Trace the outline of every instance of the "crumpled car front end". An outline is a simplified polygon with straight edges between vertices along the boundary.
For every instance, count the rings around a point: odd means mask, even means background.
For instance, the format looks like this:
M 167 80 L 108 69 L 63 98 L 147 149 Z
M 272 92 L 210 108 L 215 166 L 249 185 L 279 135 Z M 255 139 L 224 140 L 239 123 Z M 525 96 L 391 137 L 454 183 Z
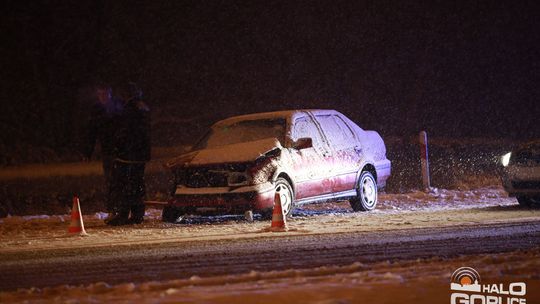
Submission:
M 244 143 L 213 149 L 207 149 L 181 156 L 168 164 L 174 175 L 174 180 L 171 198 L 168 203 L 167 209 L 175 208 L 176 213 L 218 213 L 239 214 L 248 210 L 259 211 L 267 210 L 273 208 L 275 190 L 272 180 L 274 174 L 278 167 L 282 147 L 276 139 L 268 139 L 259 141 Z
M 204 213 L 202 212 L 237 213 L 249 210 L 261 210 L 272 207 L 273 202 L 274 188 L 270 180 L 260 183 L 254 183 L 254 179 L 252 173 L 248 169 L 252 164 L 243 164 L 236 164 L 212 166 L 191 167 L 187 167 L 177 170 L 175 187 L 173 197 L 170 202 L 173 206 L 184 208 L 186 212 Z

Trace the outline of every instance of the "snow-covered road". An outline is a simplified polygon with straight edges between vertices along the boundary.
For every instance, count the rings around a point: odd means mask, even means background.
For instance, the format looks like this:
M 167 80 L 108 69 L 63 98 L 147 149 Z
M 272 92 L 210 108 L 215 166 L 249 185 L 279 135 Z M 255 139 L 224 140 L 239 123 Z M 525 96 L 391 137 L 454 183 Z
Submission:
M 219 275 L 247 273 L 251 271 L 267 271 L 330 266 L 341 266 L 358 262 L 367 263 L 388 260 L 392 261 L 432 257 L 451 257 L 464 254 L 494 253 L 535 248 L 540 241 L 540 221 L 522 221 L 513 223 L 482 224 L 474 226 L 456 226 L 440 228 L 421 228 L 368 232 L 351 232 L 332 234 L 283 235 L 279 237 L 262 237 L 253 239 L 219 240 L 200 242 L 170 242 L 158 244 L 134 244 L 103 247 L 48 250 L 39 252 L 31 251 L 1 254 L 2 264 L 0 268 L 2 289 L 56 286 L 64 284 L 75 285 L 92 283 L 101 281 L 113 284 L 180 279 L 196 276 L 205 277 Z
M 0 291 L 0 299 L 22 300 L 35 298 L 40 294 L 51 300 L 68 290 L 79 290 L 74 298 L 79 300 L 91 294 L 104 292 L 108 295 L 100 300 L 121 299 L 121 294 L 127 291 L 138 293 L 138 301 L 148 289 L 157 290 L 173 302 L 179 302 L 177 296 L 187 286 L 200 283 L 221 286 L 230 281 L 241 280 L 247 275 L 253 285 L 273 274 L 290 278 L 289 271 L 297 272 L 309 282 L 310 272 L 319 277 L 321 266 L 325 275 L 354 267 L 350 272 L 361 271 L 352 265 L 379 265 L 383 260 L 402 263 L 419 258 L 447 259 L 463 255 L 490 254 L 521 250 L 538 261 L 538 246 L 540 239 L 540 209 L 519 207 L 515 199 L 507 197 L 499 186 L 467 190 L 436 190 L 430 193 L 416 192 L 401 194 L 382 194 L 380 206 L 375 212 L 353 213 L 346 202 L 305 206 L 297 210 L 289 223 L 290 231 L 285 233 L 270 233 L 265 231 L 270 222 L 258 220 L 252 223 L 244 221 L 242 217 L 187 217 L 183 224 L 170 224 L 159 221 L 160 209 L 149 209 L 146 222 L 142 225 L 125 227 L 109 227 L 103 224 L 101 213 L 83 216 L 89 237 L 67 236 L 68 216 L 38 216 L 5 218 L 0 220 Z M 533 269 L 521 268 L 521 274 L 527 277 L 538 275 Z M 390 271 L 392 277 L 403 275 Z M 18 292 L 9 290 L 26 288 Z

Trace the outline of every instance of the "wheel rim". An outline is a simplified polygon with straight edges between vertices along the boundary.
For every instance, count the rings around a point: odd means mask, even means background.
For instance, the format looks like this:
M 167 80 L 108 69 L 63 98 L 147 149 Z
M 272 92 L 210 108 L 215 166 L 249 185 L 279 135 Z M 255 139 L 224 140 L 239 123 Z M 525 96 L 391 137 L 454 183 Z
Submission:
M 289 188 L 285 185 L 280 183 L 276 187 L 276 192 L 279 193 L 282 209 L 284 213 L 284 214 L 288 214 L 291 210 L 292 206 L 292 194 Z
M 374 179 L 371 176 L 367 175 L 362 179 L 361 183 L 362 199 L 365 206 L 369 208 L 373 208 L 375 206 L 377 198 L 377 191 Z

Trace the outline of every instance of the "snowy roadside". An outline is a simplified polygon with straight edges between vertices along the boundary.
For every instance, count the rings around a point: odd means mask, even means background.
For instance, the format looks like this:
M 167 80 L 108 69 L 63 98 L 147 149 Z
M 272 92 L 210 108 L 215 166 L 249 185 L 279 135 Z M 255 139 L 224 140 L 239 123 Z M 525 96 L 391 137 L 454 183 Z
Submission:
M 373 212 L 363 213 L 353 213 L 347 202 L 304 206 L 295 211 L 294 215 L 289 221 L 290 235 L 322 234 L 348 232 L 356 232 L 463 225 L 475 225 L 481 223 L 488 223 L 529 220 L 540 221 L 540 209 L 521 209 L 514 198 L 508 198 L 501 187 L 488 187 L 465 191 L 437 189 L 431 193 L 417 192 L 402 194 L 380 194 L 380 207 Z M 282 234 L 274 234 L 264 231 L 269 225 L 268 221 L 245 222 L 241 216 L 203 217 L 187 217 L 184 224 L 176 224 L 164 223 L 160 221 L 161 209 L 148 209 L 145 223 L 135 226 L 110 227 L 103 224 L 104 212 L 84 216 L 84 223 L 89 237 L 68 236 L 69 215 L 16 216 L 0 219 L 0 253 L 47 250 L 63 248 L 77 248 L 175 242 L 188 242 L 212 240 L 242 239 L 264 237 L 278 237 Z

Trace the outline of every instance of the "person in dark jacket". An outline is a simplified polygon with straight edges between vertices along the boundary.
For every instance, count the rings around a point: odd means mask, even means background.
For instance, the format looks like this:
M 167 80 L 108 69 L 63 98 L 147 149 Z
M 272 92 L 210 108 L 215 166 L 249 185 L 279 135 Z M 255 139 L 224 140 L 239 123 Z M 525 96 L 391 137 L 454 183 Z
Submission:
M 116 203 L 112 174 L 113 163 L 116 156 L 116 123 L 121 111 L 121 104 L 113 99 L 111 89 L 108 85 L 98 84 L 93 87 L 91 91 L 93 95 L 94 102 L 91 109 L 85 129 L 86 133 L 83 138 L 83 143 L 82 152 L 84 161 L 88 161 L 92 157 L 97 141 L 101 146 L 101 152 L 102 164 L 105 181 L 105 203 L 107 211 L 110 213 L 110 218 L 116 211 L 115 205 Z
M 113 169 L 113 178 L 119 194 L 117 214 L 106 224 L 113 225 L 138 224 L 143 222 L 145 210 L 144 200 L 145 194 L 145 187 L 144 174 L 146 162 L 150 160 L 150 153 L 151 149 L 150 142 L 150 111 L 148 107 L 142 100 L 142 93 L 135 84 L 131 83 L 126 87 L 121 87 L 118 91 L 119 97 L 124 101 L 122 113 L 119 118 L 118 123 L 118 128 L 116 134 L 116 156 Z

